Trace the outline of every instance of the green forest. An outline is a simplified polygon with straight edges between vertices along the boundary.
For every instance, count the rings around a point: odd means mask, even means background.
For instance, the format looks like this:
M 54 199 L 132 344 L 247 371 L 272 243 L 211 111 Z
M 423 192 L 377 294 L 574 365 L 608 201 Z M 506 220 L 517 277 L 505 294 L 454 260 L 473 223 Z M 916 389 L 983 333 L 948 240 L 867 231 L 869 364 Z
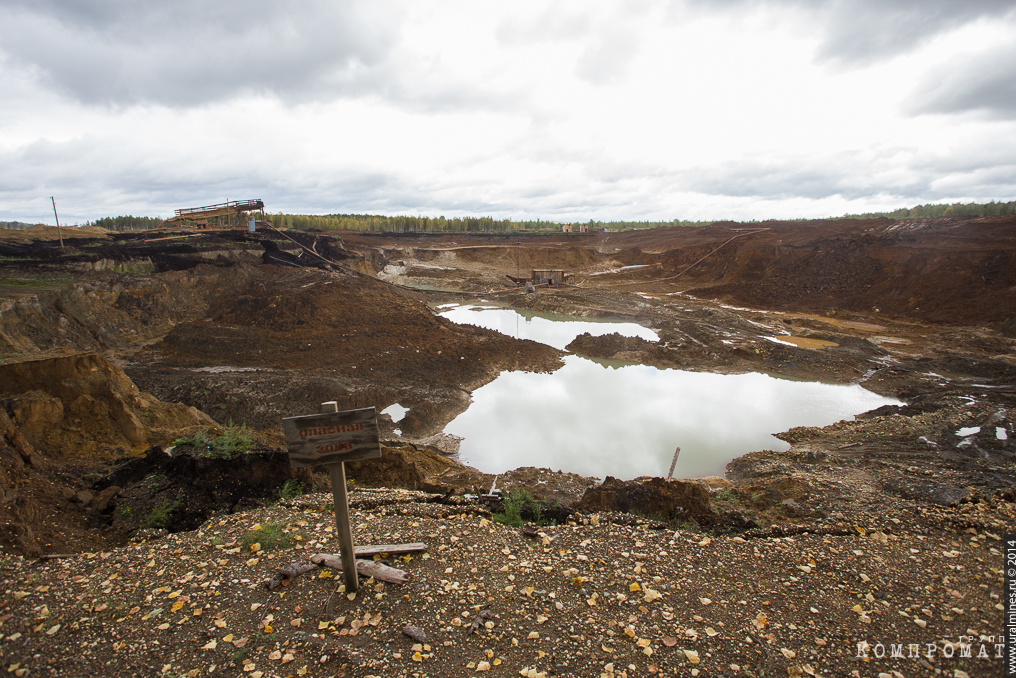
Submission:
M 509 219 L 495 219 L 491 217 L 431 217 L 340 214 L 317 216 L 276 213 L 269 216 L 274 226 L 300 229 L 373 231 L 386 232 L 560 232 L 565 222 L 538 220 L 517 221 Z M 583 223 L 588 225 L 590 231 L 606 229 L 610 231 L 654 228 L 668 226 L 697 226 L 713 222 L 669 221 L 604 221 L 591 220 Z M 579 232 L 579 223 L 573 223 L 575 233 Z
M 975 203 L 931 204 L 921 205 L 911 208 L 903 208 L 888 212 L 869 213 L 849 215 L 843 215 L 848 218 L 887 218 L 900 220 L 905 219 L 962 216 L 973 216 L 978 217 L 1008 215 L 1016 214 L 1016 201 L 1002 202 L 993 201 L 988 203 Z
M 163 227 L 166 221 L 160 218 L 127 216 L 118 216 L 116 217 L 104 217 L 91 222 L 87 222 L 83 225 L 97 226 L 112 231 L 125 231 L 146 230 Z
M 358 214 L 340 214 L 318 215 L 286 214 L 282 212 L 268 215 L 267 219 L 273 226 L 305 230 L 341 230 L 387 232 L 426 232 L 430 233 L 459 232 L 481 233 L 490 232 L 561 232 L 564 222 L 540 220 L 527 220 L 519 221 L 489 217 L 459 217 L 393 216 Z M 993 201 L 988 203 L 927 204 L 885 212 L 874 212 L 859 214 L 845 214 L 842 218 L 871 219 L 875 218 L 906 219 L 960 216 L 992 216 L 1016 214 L 1016 201 L 1000 202 Z M 714 223 L 718 220 L 700 221 L 674 220 L 667 221 L 592 221 L 573 223 L 574 232 L 578 234 L 580 224 L 587 224 L 591 233 L 600 230 L 614 231 L 665 227 L 693 227 Z M 154 217 L 129 216 L 103 217 L 83 224 L 101 227 L 111 231 L 147 230 L 166 226 L 165 220 Z M 18 222 L 0 222 L 0 228 L 27 228 L 29 224 Z

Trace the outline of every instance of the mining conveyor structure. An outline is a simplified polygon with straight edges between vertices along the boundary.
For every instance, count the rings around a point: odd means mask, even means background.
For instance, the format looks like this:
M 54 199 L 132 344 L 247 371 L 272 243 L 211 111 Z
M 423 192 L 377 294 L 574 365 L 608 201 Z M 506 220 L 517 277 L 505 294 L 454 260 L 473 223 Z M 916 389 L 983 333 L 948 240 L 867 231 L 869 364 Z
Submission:
M 265 224 L 264 202 L 260 199 L 249 200 L 231 201 L 219 204 L 200 207 L 176 209 L 173 217 L 168 220 L 172 224 L 202 229 L 219 228 L 245 228 L 249 222 L 248 214 L 254 212 L 260 212 L 260 223 Z

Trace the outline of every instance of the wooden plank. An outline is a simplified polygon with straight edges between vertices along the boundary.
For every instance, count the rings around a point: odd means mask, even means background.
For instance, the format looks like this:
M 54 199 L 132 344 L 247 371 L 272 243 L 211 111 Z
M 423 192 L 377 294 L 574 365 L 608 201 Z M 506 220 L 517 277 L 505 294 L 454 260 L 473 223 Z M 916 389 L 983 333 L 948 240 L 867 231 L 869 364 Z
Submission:
M 333 494 L 333 505 L 341 557 L 341 563 L 347 592 L 354 593 L 358 590 L 358 576 L 356 570 L 354 548 L 350 524 L 344 464 L 340 462 L 328 464 Z M 320 409 L 324 417 L 339 415 L 337 401 L 329 401 L 321 404 Z M 307 438 L 301 433 L 307 430 L 297 425 L 296 430 L 298 438 Z M 334 428 L 343 429 L 347 424 L 341 424 Z M 314 419 L 313 415 L 299 419 Z M 352 426 L 359 433 L 357 425 Z M 375 427 L 376 429 L 376 415 L 374 415 Z M 314 435 L 318 435 L 316 428 Z M 324 434 L 328 434 L 328 428 Z
M 356 565 L 357 571 L 360 575 L 382 581 L 392 583 L 405 583 L 408 579 L 408 575 L 403 571 L 383 564 L 379 562 L 364 560 L 357 560 Z
M 356 569 L 356 562 L 349 515 L 344 465 L 342 462 L 329 465 L 330 477 L 332 485 L 337 534 L 340 547 L 343 574 L 347 592 L 354 593 L 358 590 L 358 579 Z
M 391 583 L 405 583 L 408 579 L 407 573 L 374 561 L 362 560 L 356 560 L 356 568 L 359 574 L 368 577 Z M 315 554 L 310 557 L 311 562 L 322 566 L 339 569 L 342 563 L 340 557 L 329 554 Z M 346 591 L 350 590 L 347 583 Z
M 355 554 L 357 557 L 370 556 L 386 553 L 408 553 L 426 551 L 428 547 L 427 543 L 418 542 L 414 543 L 377 545 L 365 545 L 355 547 Z
M 292 417 L 283 420 L 283 427 L 288 447 L 291 467 L 296 468 L 321 464 L 328 464 L 381 457 L 381 453 L 375 407 L 354 410 Z

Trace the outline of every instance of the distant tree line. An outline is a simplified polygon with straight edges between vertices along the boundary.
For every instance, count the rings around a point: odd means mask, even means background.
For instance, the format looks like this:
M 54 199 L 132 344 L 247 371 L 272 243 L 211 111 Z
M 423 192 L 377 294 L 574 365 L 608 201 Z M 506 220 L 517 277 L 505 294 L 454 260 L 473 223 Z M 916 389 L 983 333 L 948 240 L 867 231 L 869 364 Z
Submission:
M 162 227 L 166 225 L 165 220 L 155 217 L 138 217 L 130 216 L 103 217 L 90 222 L 86 222 L 82 225 L 91 226 L 97 226 L 112 231 L 132 231 L 153 229 Z
M 542 231 L 551 230 L 560 231 L 560 223 L 539 220 L 531 221 L 516 221 L 509 219 L 497 219 L 490 217 L 458 217 L 394 216 L 355 214 L 305 215 L 277 213 L 270 216 L 274 226 L 301 229 L 339 230 L 398 232 L 508 232 L 525 230 Z
M 669 221 L 602 221 L 592 220 L 588 222 L 591 231 L 605 228 L 610 231 L 659 228 L 664 227 L 695 227 L 707 225 L 715 222 L 718 220 L 698 221 L 693 221 L 673 219 Z
M 0 228 L 4 229 L 19 230 L 23 230 L 28 228 L 34 225 L 29 223 L 17 221 L 0 221 Z
M 492 217 L 458 217 L 394 216 L 359 214 L 340 214 L 318 215 L 289 214 L 279 213 L 269 215 L 268 220 L 273 226 L 305 230 L 350 230 L 354 231 L 439 233 L 446 232 L 551 232 L 560 233 L 564 224 L 571 223 L 575 233 L 583 223 L 593 232 L 603 229 L 614 231 L 668 227 L 694 227 L 715 223 L 717 220 L 693 221 L 675 219 L 667 221 L 600 221 L 564 222 L 540 220 L 528 220 L 496 219 Z M 872 212 L 860 214 L 846 214 L 841 218 L 888 218 L 897 220 L 934 217 L 1016 215 L 1016 201 L 1002 202 L 993 201 L 988 203 L 928 204 L 886 212 Z M 168 226 L 165 220 L 155 217 L 115 216 L 83 223 L 114 231 L 146 230 Z M 25 229 L 33 224 L 15 221 L 0 221 L 0 228 Z
M 903 208 L 888 212 L 876 212 L 843 216 L 850 218 L 887 218 L 899 220 L 906 219 L 960 216 L 973 216 L 978 217 L 1008 215 L 1016 214 L 1016 201 L 1002 202 L 993 201 L 988 203 L 977 203 L 927 204 L 909 208 Z
M 695 226 L 712 223 L 675 220 L 669 221 L 614 221 L 604 222 L 595 220 L 580 222 L 562 222 L 539 220 L 526 220 L 496 219 L 492 217 L 461 217 L 449 218 L 443 217 L 366 215 L 358 214 L 305 215 L 277 213 L 270 216 L 274 226 L 299 229 L 372 231 L 383 232 L 429 232 L 433 233 L 450 232 L 561 232 L 564 223 L 572 223 L 576 233 L 580 224 L 588 224 L 590 232 L 601 229 L 614 230 L 644 229 L 666 226 Z

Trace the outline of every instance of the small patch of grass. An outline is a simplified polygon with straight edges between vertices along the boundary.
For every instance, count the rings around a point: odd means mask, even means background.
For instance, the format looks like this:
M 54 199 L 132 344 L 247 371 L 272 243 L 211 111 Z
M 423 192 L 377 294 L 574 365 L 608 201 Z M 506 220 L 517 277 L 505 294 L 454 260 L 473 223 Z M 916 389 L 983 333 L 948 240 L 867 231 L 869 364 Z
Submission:
M 210 456 L 225 458 L 233 458 L 249 450 L 255 443 L 252 431 L 243 424 L 237 426 L 230 420 L 222 435 L 217 437 L 212 443 Z
M 168 522 L 170 513 L 169 507 L 162 505 L 153 507 L 149 513 L 142 522 L 142 527 L 157 529 L 165 528 Z
M 250 655 L 250 649 L 244 648 L 232 654 L 229 660 L 232 663 L 239 665 L 242 661 L 244 659 Z
M 296 537 L 306 538 L 302 531 L 288 531 L 290 523 L 279 521 L 269 521 L 260 525 L 258 529 L 253 529 L 246 532 L 239 538 L 239 545 L 243 551 L 249 551 L 254 544 L 259 544 L 259 550 L 270 550 L 278 548 L 291 548 L 297 541 Z
M 208 429 L 200 429 L 191 436 L 178 438 L 172 442 L 172 446 L 191 446 L 197 449 L 204 449 L 210 447 L 212 442 Z
M 197 455 L 210 458 L 227 459 L 235 458 L 252 448 L 256 442 L 252 432 L 244 423 L 238 426 L 231 421 L 224 429 L 222 434 L 214 437 L 210 433 L 208 429 L 200 429 L 193 436 L 180 438 L 174 441 L 174 446 L 191 446 Z
M 718 494 L 717 498 L 730 504 L 739 505 L 740 501 L 736 493 L 733 489 L 728 489 Z
M 304 486 L 300 481 L 291 478 L 284 483 L 282 487 L 276 489 L 274 494 L 280 502 L 281 501 L 289 500 L 301 495 L 304 493 Z
M 533 516 L 533 522 L 539 525 L 544 524 L 543 517 L 543 505 L 534 499 L 526 489 L 511 490 L 502 500 L 502 511 L 493 513 L 491 518 L 495 522 L 514 527 L 520 527 L 524 524 L 523 513 L 527 511 Z

